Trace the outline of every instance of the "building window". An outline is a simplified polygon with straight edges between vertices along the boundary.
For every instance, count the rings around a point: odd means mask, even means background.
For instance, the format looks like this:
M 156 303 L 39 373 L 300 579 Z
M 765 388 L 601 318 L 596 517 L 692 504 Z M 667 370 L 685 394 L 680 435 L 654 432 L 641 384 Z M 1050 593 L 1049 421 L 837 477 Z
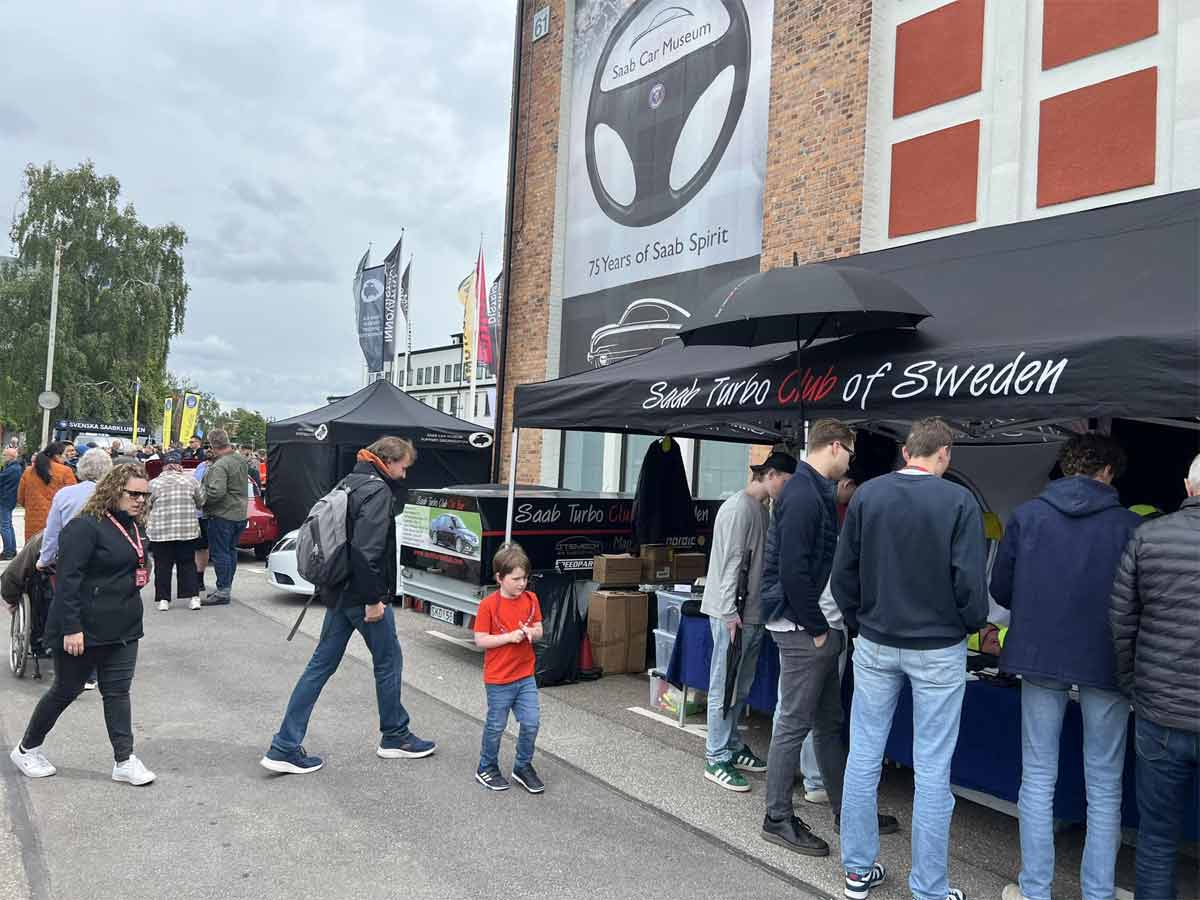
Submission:
M 434 367 L 426 366 L 425 369 L 425 380 L 426 384 L 434 384 L 433 375 Z
M 449 398 L 449 414 L 455 417 L 458 413 L 458 399 L 457 395 L 451 395 Z
M 416 385 L 424 385 L 424 370 L 419 367 L 416 371 Z
M 398 377 L 398 384 L 401 388 L 405 386 L 405 371 L 401 370 Z
M 454 364 L 454 373 L 453 378 L 455 382 L 462 382 L 462 373 L 463 367 L 462 363 Z
M 749 445 L 715 441 L 701 441 L 699 447 L 699 460 L 696 496 L 701 499 L 725 499 L 745 487 L 749 478 Z
M 433 366 L 432 369 L 433 380 L 432 383 L 436 384 L 440 383 L 441 379 L 441 366 Z
M 443 396 L 437 396 L 435 405 L 438 411 L 443 411 Z
M 632 493 L 636 491 L 641 468 L 648 448 L 658 439 L 652 436 L 631 434 L 625 437 L 625 460 L 621 490 Z
M 452 364 L 445 364 L 443 378 L 446 383 L 450 383 L 451 379 L 452 371 Z
M 604 438 L 603 433 L 574 432 L 568 431 L 563 434 L 563 441 L 561 487 L 568 490 L 601 491 L 603 486 Z

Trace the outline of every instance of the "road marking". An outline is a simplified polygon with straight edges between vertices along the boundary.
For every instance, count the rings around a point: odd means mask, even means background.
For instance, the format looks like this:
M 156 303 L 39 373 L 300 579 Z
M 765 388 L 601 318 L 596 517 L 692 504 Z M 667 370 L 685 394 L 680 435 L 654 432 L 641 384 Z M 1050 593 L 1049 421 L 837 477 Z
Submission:
M 707 727 L 703 725 L 686 725 L 680 726 L 676 717 L 672 717 L 640 707 L 628 707 L 627 711 L 640 715 L 703 739 L 707 739 Z

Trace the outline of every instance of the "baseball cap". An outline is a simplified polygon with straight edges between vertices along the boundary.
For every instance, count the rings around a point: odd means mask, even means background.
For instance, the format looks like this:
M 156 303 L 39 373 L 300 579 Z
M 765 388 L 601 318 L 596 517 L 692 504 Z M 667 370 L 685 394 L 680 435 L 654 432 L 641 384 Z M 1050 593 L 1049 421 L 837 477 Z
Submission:
M 178 451 L 170 451 L 163 458 L 165 464 L 182 464 L 182 454 Z
M 769 469 L 773 469 L 779 472 L 787 474 L 794 474 L 797 467 L 797 461 L 792 455 L 780 451 L 776 451 L 771 453 L 762 464 L 750 466 L 751 471 L 758 475 Z

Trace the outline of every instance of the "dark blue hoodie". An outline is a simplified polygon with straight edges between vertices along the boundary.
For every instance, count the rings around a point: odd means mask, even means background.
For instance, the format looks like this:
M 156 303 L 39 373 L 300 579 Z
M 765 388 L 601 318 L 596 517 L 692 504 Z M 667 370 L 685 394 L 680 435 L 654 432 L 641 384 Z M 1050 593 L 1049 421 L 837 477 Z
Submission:
M 1017 507 L 1009 518 L 992 574 L 990 589 L 994 599 L 1013 613 L 1000 664 L 1003 671 L 1026 676 L 1038 676 L 1116 692 L 1115 653 L 1109 622 L 1109 601 L 1120 556 L 1141 519 L 1134 513 L 1121 507 L 1116 489 L 1087 476 L 1071 476 L 1050 483 L 1040 496 Z

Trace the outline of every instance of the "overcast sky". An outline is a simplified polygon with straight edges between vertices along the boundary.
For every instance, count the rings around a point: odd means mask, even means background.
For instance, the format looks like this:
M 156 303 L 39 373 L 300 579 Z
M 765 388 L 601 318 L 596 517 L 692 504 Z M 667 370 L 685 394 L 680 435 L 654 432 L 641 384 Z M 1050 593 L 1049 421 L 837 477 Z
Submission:
M 414 348 L 442 343 L 462 325 L 456 285 L 473 267 L 482 231 L 488 280 L 499 272 L 502 243 L 514 5 L 510 0 L 218 2 L 160 4 L 58 1 L 6 4 L 0 70 L 0 206 L 5 224 L 0 253 L 8 252 L 7 226 L 19 196 L 23 166 L 51 161 L 65 170 L 90 157 L 100 173 L 116 175 L 144 223 L 177 222 L 187 231 L 186 268 L 191 290 L 184 333 L 173 342 L 169 365 L 227 404 L 253 407 L 278 418 L 319 406 L 328 394 L 349 392 L 361 386 L 363 360 L 356 340 L 350 284 L 359 256 L 373 242 L 373 260 L 381 262 L 405 226 L 405 259 L 413 253 Z

